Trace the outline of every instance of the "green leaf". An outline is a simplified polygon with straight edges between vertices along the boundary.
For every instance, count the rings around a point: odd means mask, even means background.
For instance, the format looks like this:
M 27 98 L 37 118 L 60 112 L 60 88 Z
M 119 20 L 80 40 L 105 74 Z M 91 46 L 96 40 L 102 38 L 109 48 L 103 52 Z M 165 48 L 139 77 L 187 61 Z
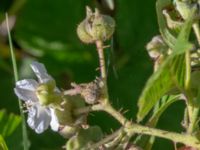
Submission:
M 192 47 L 192 45 L 188 42 L 190 31 L 193 21 L 193 17 L 195 10 L 193 10 L 189 18 L 185 23 L 172 50 L 173 50 L 172 54 L 167 58 L 157 71 L 151 76 L 147 82 L 145 87 L 140 97 L 138 102 L 139 110 L 137 116 L 137 118 L 138 122 L 142 120 L 148 113 L 160 98 L 167 92 L 175 86 L 176 87 L 180 90 L 182 91 L 188 83 L 190 79 L 190 67 L 190 63 L 188 57 L 189 57 L 188 52 Z
M 7 114 L 8 113 L 4 110 L 0 110 L 0 150 L 3 146 L 3 150 L 5 149 L 6 150 L 6 148 L 4 144 L 6 142 L 2 141 L 5 139 L 7 143 L 7 144 L 11 149 L 11 147 L 17 150 L 18 149 L 22 149 L 21 144 L 21 138 L 20 131 L 21 133 L 21 128 L 19 128 L 21 123 L 21 117 L 19 115 L 11 114 L 13 113 Z
M 173 96 L 175 95 L 170 96 L 166 95 L 162 97 L 160 101 L 157 102 L 154 108 L 153 113 L 149 120 L 147 121 L 146 125 L 150 127 L 156 127 L 157 124 L 159 119 L 165 110 L 173 103 L 179 100 L 180 96 L 179 95 Z M 153 136 L 142 135 L 140 136 L 136 139 L 136 141 L 137 145 L 145 149 L 146 150 L 150 150 L 152 147 L 155 140 L 155 137 Z
M 162 12 L 164 7 L 169 6 L 171 4 L 171 0 L 157 0 L 156 7 L 156 9 L 158 21 L 160 32 L 164 40 L 168 45 L 170 48 L 174 48 L 172 47 L 175 45 L 176 39 L 170 32 L 168 29 L 167 24 L 165 20 L 164 16 Z
M 0 136 L 0 149 L 3 150 L 8 150 L 8 148 L 3 137 L 2 136 L 1 134 Z
M 0 133 L 3 137 L 7 137 L 11 135 L 14 132 L 21 122 L 21 117 L 17 115 L 11 114 L 7 115 L 5 110 L 1 110 L 0 113 Z
M 147 125 L 153 127 L 155 127 L 160 117 L 165 110 L 173 103 L 179 100 L 180 96 L 179 95 L 173 96 L 175 95 L 169 96 L 165 95 L 167 96 L 163 96 L 161 100 L 157 102 L 154 110 L 153 113 L 152 117 L 148 120 Z

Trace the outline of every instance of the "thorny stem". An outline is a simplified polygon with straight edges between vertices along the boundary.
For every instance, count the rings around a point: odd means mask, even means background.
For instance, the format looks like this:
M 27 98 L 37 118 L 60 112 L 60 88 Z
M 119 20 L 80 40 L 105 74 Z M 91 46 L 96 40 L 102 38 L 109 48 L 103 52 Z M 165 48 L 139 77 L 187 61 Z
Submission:
M 128 120 L 116 110 L 108 103 L 104 104 L 98 104 L 84 108 L 75 110 L 75 114 L 78 115 L 78 114 L 87 113 L 93 111 L 104 111 L 111 115 L 112 116 L 121 123 L 124 128 L 124 130 L 130 138 L 131 137 L 132 137 L 134 133 L 143 134 L 148 135 L 155 136 L 167 139 L 174 141 L 172 142 L 182 143 L 189 146 L 200 149 L 200 142 L 196 137 L 189 134 L 181 134 L 173 132 L 162 130 L 144 126 L 139 124 L 134 123 Z
M 93 111 L 102 111 L 103 110 L 103 106 L 101 104 L 98 104 L 90 106 L 86 107 L 80 108 L 74 110 L 74 115 L 78 116 L 82 114 L 86 114 Z
M 124 130 L 127 134 L 127 136 L 132 137 L 135 133 L 148 135 L 155 136 L 171 140 L 178 143 L 182 143 L 189 146 L 200 149 L 200 142 L 196 137 L 191 135 L 192 134 L 181 134 L 153 128 L 137 124 L 132 122 L 124 117 L 120 112 L 113 108 L 109 102 L 109 100 L 107 88 L 107 79 L 105 61 L 103 49 L 103 42 L 101 41 L 96 41 L 96 44 L 99 57 L 100 66 L 101 76 L 104 81 L 105 84 L 104 89 L 104 100 L 100 101 L 100 103 L 96 105 L 91 106 L 77 110 L 75 110 L 75 114 L 87 113 L 91 111 L 104 111 L 111 115 L 112 116 L 121 123 L 121 124 L 124 128 Z M 195 33 L 198 38 L 198 41 L 200 45 L 200 34 L 199 29 L 197 33 L 197 27 L 198 27 L 195 23 L 193 26 Z M 196 118 L 197 114 L 191 119 L 191 129 L 193 132 L 195 121 L 196 123 Z M 192 111 L 193 113 L 191 114 L 196 114 L 198 113 L 197 109 Z
M 127 127 L 127 132 L 130 134 L 134 133 L 143 134 L 154 136 L 155 136 L 167 139 L 174 141 L 172 142 L 182 143 L 189 146 L 200 149 L 200 144 L 199 140 L 195 137 L 189 134 L 180 134 L 173 132 L 166 131 L 158 129 L 148 127 L 136 124 L 132 124 L 128 129 Z
M 102 79 L 106 80 L 107 78 L 106 71 L 105 60 L 104 55 L 103 42 L 99 40 L 97 40 L 96 43 L 96 45 L 98 53 L 100 66 L 100 70 Z
M 111 115 L 117 120 L 124 126 L 124 130 L 128 133 L 126 134 L 131 137 L 134 133 L 144 134 L 153 136 L 157 136 L 163 138 L 171 140 L 178 143 L 179 142 L 189 146 L 195 147 L 200 149 L 200 142 L 196 137 L 189 134 L 181 134 L 173 132 L 171 132 L 163 130 L 152 128 L 140 125 L 132 122 L 128 120 L 123 116 L 116 110 L 110 105 L 108 103 L 108 105 L 103 107 L 105 111 Z M 193 111 L 196 115 L 195 115 L 193 120 L 195 121 L 194 123 L 191 123 L 194 125 L 196 121 L 197 114 L 198 113 L 198 109 L 197 109 Z M 193 129 L 194 127 L 195 126 L 190 127 Z
M 107 143 L 115 138 L 122 132 L 123 132 L 123 128 L 121 128 L 119 129 L 113 133 L 105 137 L 105 138 L 91 146 L 90 145 L 90 149 L 93 149 L 98 148 L 98 147 L 103 145 Z
M 109 99 L 108 89 L 107 84 L 107 78 L 106 67 L 105 63 L 104 50 L 103 42 L 99 40 L 97 40 L 96 43 L 96 45 L 98 53 L 99 61 L 100 69 L 101 77 L 104 83 L 103 93 L 104 97 L 104 99 L 103 97 L 105 103 L 107 103 Z
M 128 136 L 131 137 L 136 133 L 140 134 L 144 134 L 148 135 L 155 136 L 171 140 L 175 142 L 179 142 L 192 147 L 200 149 L 200 142 L 196 137 L 191 135 L 194 129 L 199 109 L 192 108 L 189 114 L 190 120 L 189 128 L 187 134 L 181 134 L 153 128 L 149 127 L 148 127 L 134 123 L 125 118 L 121 113 L 113 108 L 109 102 L 109 99 L 107 87 L 107 78 L 105 62 L 103 47 L 103 42 L 99 40 L 97 42 L 96 40 L 96 45 L 98 53 L 99 59 L 101 76 L 103 80 L 105 85 L 103 91 L 104 89 L 104 100 L 100 101 L 100 103 L 99 104 L 83 108 L 75 111 L 74 113 L 77 115 L 83 113 L 87 113 L 91 111 L 104 111 L 111 115 L 112 116 L 117 120 L 120 122 Z M 198 23 L 194 23 L 193 26 L 194 31 L 196 35 L 199 44 L 200 46 L 200 32 L 199 28 Z M 98 143 L 101 143 L 99 144 L 105 143 L 104 139 Z M 188 84 L 185 86 L 189 86 L 189 81 L 188 79 Z M 190 73 L 190 70 L 187 70 L 188 73 Z M 187 56 L 188 59 L 189 52 Z M 110 139 L 110 137 L 107 138 Z
M 187 134 L 181 134 L 173 132 L 171 132 L 163 130 L 152 128 L 144 126 L 131 122 L 125 118 L 117 111 L 112 107 L 110 105 L 108 106 L 104 107 L 106 112 L 113 116 L 116 119 L 124 126 L 124 130 L 128 133 L 126 134 L 131 137 L 134 133 L 144 134 L 153 136 L 157 136 L 163 138 L 171 140 L 175 142 L 179 142 L 184 144 L 190 146 L 197 148 L 200 148 L 200 141 L 195 137 L 191 135 Z
M 115 110 L 109 103 L 105 104 L 103 107 L 103 111 L 107 112 L 109 114 L 115 118 L 117 120 L 125 127 L 130 125 L 131 123 L 131 121 L 127 120 L 120 112 Z

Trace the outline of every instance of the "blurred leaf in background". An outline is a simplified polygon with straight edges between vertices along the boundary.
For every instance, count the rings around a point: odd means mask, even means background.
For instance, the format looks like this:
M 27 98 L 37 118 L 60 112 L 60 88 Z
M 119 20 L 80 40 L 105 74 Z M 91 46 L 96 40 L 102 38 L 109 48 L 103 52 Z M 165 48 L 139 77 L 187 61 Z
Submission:
M 0 113 L 0 145 L 6 149 L 6 145 L 4 141 L 5 140 L 7 144 L 10 149 L 14 149 L 18 150 L 22 149 L 22 141 L 21 132 L 22 132 L 20 128 L 21 119 L 20 116 L 12 114 L 13 113 L 9 114 L 4 110 L 1 110 Z M 21 140 L 16 142 L 16 136 L 18 140 Z
M 0 136 L 0 149 L 7 150 L 8 150 L 7 146 L 5 142 L 5 141 L 1 135 Z

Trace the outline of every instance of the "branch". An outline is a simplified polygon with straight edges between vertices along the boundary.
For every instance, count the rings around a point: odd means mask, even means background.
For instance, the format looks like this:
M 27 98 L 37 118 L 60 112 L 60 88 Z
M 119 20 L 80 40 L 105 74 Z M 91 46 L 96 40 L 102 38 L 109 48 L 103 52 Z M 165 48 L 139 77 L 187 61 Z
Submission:
M 100 70 L 102 79 L 106 80 L 107 77 L 106 72 L 105 60 L 104 55 L 103 42 L 99 40 L 97 40 L 96 43 L 96 45 L 98 53 L 100 66 Z
M 94 144 L 89 147 L 90 149 L 94 149 L 99 147 L 103 145 L 108 143 L 110 141 L 117 137 L 119 134 L 123 132 L 124 128 L 121 128 L 119 129 L 113 133 L 107 136 L 100 141 Z
M 110 105 L 106 106 L 104 106 L 104 111 L 105 111 L 115 118 L 117 120 L 124 126 L 124 130 L 127 132 L 128 136 L 130 136 L 131 137 L 134 133 L 143 134 L 160 137 L 163 138 L 171 140 L 178 143 L 182 143 L 189 146 L 197 148 L 200 148 L 200 141 L 194 136 L 187 134 L 181 134 L 158 129 L 148 127 L 134 123 L 128 120 L 117 111 Z
M 87 113 L 93 111 L 104 111 L 111 115 L 112 116 L 122 124 L 124 130 L 130 138 L 131 137 L 136 133 L 139 134 L 143 134 L 148 135 L 155 136 L 163 138 L 170 140 L 174 142 L 181 143 L 185 144 L 185 145 L 200 149 L 200 141 L 196 137 L 189 134 L 183 133 L 183 134 L 172 132 L 167 131 L 153 128 L 137 124 L 132 122 L 127 119 L 116 110 L 108 103 L 104 104 L 98 104 L 91 106 L 79 109 L 77 109 L 73 112 L 77 115 L 81 114 L 82 113 Z

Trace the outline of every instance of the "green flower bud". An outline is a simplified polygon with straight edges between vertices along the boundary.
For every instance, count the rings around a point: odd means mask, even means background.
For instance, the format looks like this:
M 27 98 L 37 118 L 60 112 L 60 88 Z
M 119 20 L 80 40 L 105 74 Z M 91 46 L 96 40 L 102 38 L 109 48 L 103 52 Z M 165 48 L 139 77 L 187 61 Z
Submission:
M 78 130 L 78 128 L 77 127 L 69 126 L 65 125 L 67 126 L 65 126 L 59 130 L 59 134 L 63 136 L 65 138 L 70 138 L 76 134 Z
M 98 78 L 93 81 L 89 83 L 82 87 L 81 94 L 81 95 L 84 99 L 86 103 L 91 104 L 93 104 L 98 103 L 98 102 L 100 99 L 102 95 L 102 88 L 104 84 L 102 80 L 99 78 Z
M 60 105 L 59 107 L 55 107 L 54 109 L 55 113 L 56 116 L 60 126 L 59 133 L 65 138 L 69 138 L 75 134 L 81 126 L 82 125 L 86 124 L 87 118 L 87 114 L 76 115 L 75 117 L 74 112 L 74 110 L 80 108 L 85 107 L 85 104 L 83 99 L 77 96 L 65 96 L 64 98 L 63 96 L 63 101 Z
M 168 47 L 163 40 L 163 38 L 159 35 L 155 36 L 154 36 L 151 41 L 147 44 L 146 48 L 150 57 L 154 60 L 154 71 L 156 71 L 164 61 L 167 55 L 168 56 L 171 52 L 171 51 Z
M 51 80 L 46 83 L 42 83 L 38 86 L 36 90 L 36 94 L 39 100 L 39 103 L 42 105 L 48 105 L 54 103 L 60 103 L 61 101 L 61 94 L 57 91 L 55 90 L 56 86 L 56 84 L 54 80 Z
M 75 116 L 73 115 L 73 111 L 78 108 L 84 107 L 85 106 L 84 101 L 84 100 L 79 98 L 75 96 L 71 97 L 65 97 L 64 100 L 61 105 L 60 108 L 55 108 L 55 113 L 57 117 L 60 124 L 64 126 L 66 125 L 70 125 L 71 126 L 75 125 L 77 119 L 79 119 L 79 116 Z
M 185 21 L 189 16 L 192 9 L 195 8 L 197 9 L 198 8 L 198 4 L 197 2 L 185 1 L 175 0 L 174 3 L 175 1 L 176 8 L 177 10 Z M 200 18 L 199 17 L 199 11 L 197 11 L 195 18 L 196 19 Z
M 177 16 L 177 11 L 172 11 L 172 13 L 170 9 L 170 11 L 166 9 L 164 9 L 163 12 L 163 14 L 166 20 L 167 26 L 170 30 L 171 29 L 176 32 L 180 32 L 181 29 L 184 23 L 183 21 L 176 19 L 180 16 Z
M 89 146 L 97 142 L 102 139 L 103 135 L 102 131 L 101 130 L 98 126 L 92 126 L 94 127 L 90 127 L 87 129 L 80 129 L 79 133 L 68 140 L 67 144 L 66 145 L 66 150 L 74 150 L 87 149 L 91 148 Z
M 61 105 L 60 108 L 55 108 L 55 114 L 57 117 L 59 124 L 64 125 L 62 126 L 68 125 L 72 125 L 74 121 L 74 119 L 72 113 L 72 105 L 70 101 L 69 100 L 65 100 Z
M 115 28 L 115 22 L 113 18 L 109 16 L 100 14 L 98 10 L 96 9 L 94 13 L 93 13 L 89 7 L 86 7 L 86 10 L 87 14 L 86 19 L 83 20 L 79 25 L 77 29 L 77 32 L 78 36 L 82 42 L 87 43 L 93 43 L 98 40 L 104 41 L 108 39 L 113 35 Z
M 150 42 L 146 45 L 146 48 L 150 57 L 153 59 L 157 59 L 160 55 L 166 55 L 168 52 L 168 47 L 163 40 L 163 38 L 159 35 L 155 36 L 154 36 Z

